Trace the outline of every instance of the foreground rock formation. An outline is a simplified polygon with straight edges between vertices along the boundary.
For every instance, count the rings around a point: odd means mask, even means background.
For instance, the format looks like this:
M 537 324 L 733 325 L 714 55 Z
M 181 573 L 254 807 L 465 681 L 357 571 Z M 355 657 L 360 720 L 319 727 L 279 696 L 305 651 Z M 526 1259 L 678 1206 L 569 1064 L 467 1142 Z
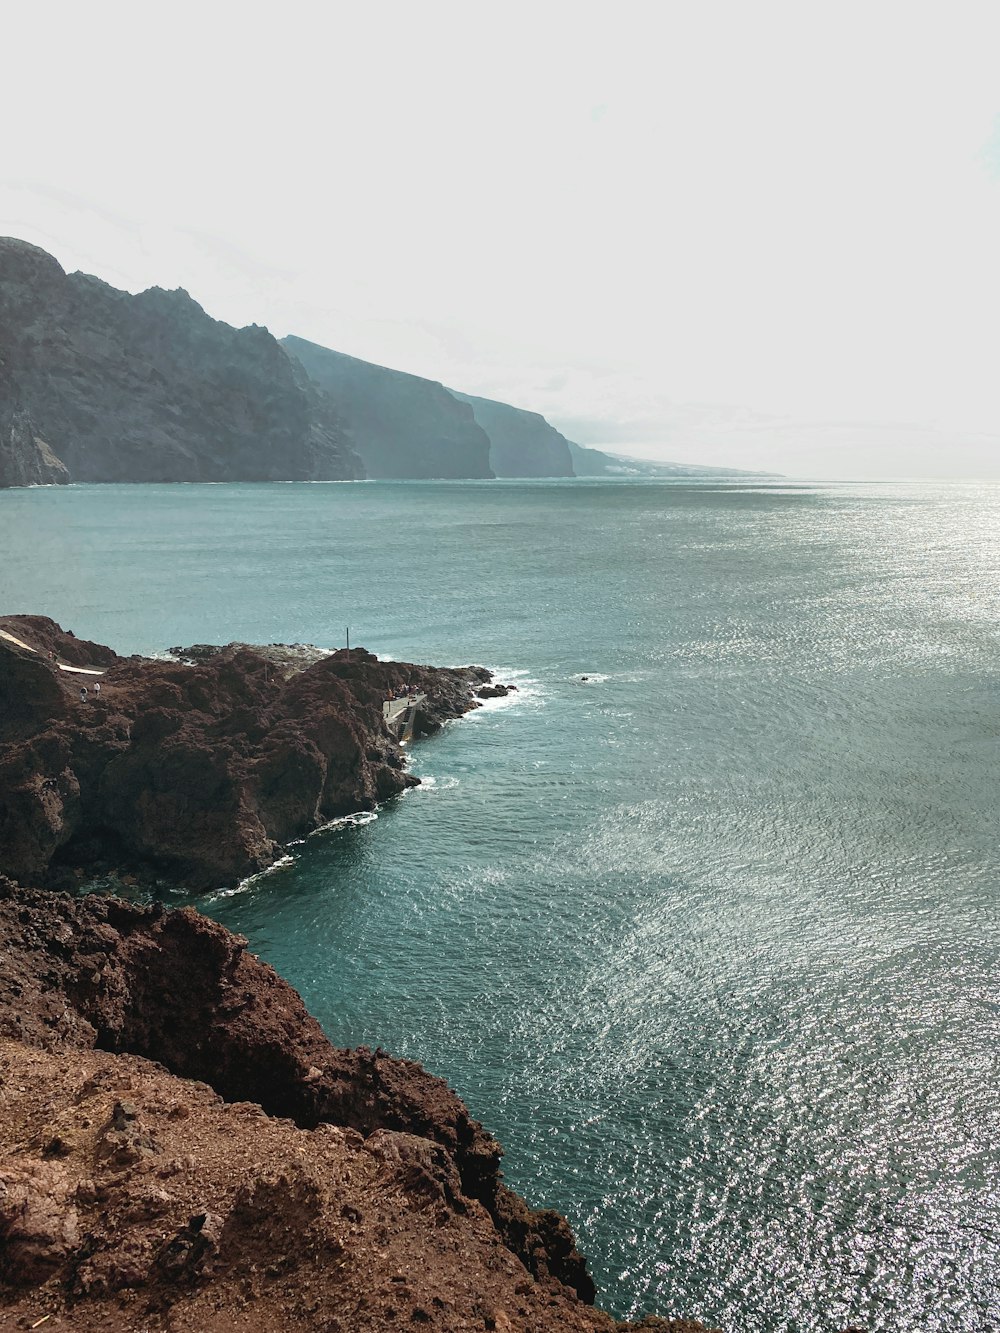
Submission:
M 416 715 L 416 734 L 426 734 L 478 704 L 473 693 L 489 688 L 490 673 L 480 668 L 447 670 L 379 660 L 362 649 L 304 658 L 240 645 L 197 650 L 195 663 L 119 657 L 110 648 L 78 640 L 44 617 L 0 616 L 0 823 L 0 867 L 23 881 L 65 886 L 82 876 L 112 869 L 183 881 L 189 888 L 204 889 L 232 883 L 273 863 L 287 843 L 342 815 L 372 808 L 418 781 L 405 770 L 405 752 L 383 722 L 382 707 L 390 694 L 421 693 L 428 696 Z M 67 671 L 65 667 L 99 668 L 100 677 Z
M 9 400 L 0 406 L 0 486 L 19 486 L 65 484 L 70 480 L 67 468 L 54 454 L 37 432 L 31 417 L 26 411 L 20 410 Z
M 190 910 L 171 912 L 104 899 L 31 892 L 0 876 L 0 1321 L 6 1326 L 98 1330 L 379 1330 L 391 1327 L 555 1333 L 611 1333 L 628 1328 L 696 1333 L 697 1325 L 654 1320 L 624 1326 L 590 1306 L 594 1290 L 565 1221 L 552 1212 L 535 1212 L 501 1183 L 498 1147 L 445 1084 L 414 1064 L 376 1052 L 333 1048 L 292 989 L 246 950 L 246 942 Z

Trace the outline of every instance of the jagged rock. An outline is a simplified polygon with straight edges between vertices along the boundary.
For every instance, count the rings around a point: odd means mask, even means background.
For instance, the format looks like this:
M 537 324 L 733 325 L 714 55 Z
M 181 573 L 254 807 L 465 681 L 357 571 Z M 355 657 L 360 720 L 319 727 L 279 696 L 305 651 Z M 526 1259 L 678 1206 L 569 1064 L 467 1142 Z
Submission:
M 476 697 L 483 700 L 491 698 L 504 697 L 515 691 L 517 687 L 500 683 L 485 685 L 475 691 Z
M 225 1104 L 206 1086 L 182 1082 L 156 1064 L 134 1057 L 87 1050 L 64 1055 L 0 1040 L 0 1078 L 11 1096 L 0 1126 L 0 1179 L 16 1179 L 17 1204 L 0 1203 L 0 1325 L 26 1329 L 47 1315 L 45 1326 L 82 1333 L 224 1333 L 281 1333 L 290 1328 L 326 1333 L 379 1333 L 388 1328 L 425 1328 L 435 1333 L 507 1328 L 522 1333 L 616 1333 L 615 1321 L 551 1279 L 536 1280 L 504 1243 L 485 1207 L 442 1189 L 429 1201 L 436 1174 L 454 1173 L 442 1148 L 398 1133 L 375 1132 L 367 1143 L 355 1132 L 326 1123 L 310 1131 L 246 1103 Z M 107 1174 L 98 1193 L 85 1173 L 98 1126 L 125 1097 L 163 1142 L 168 1161 L 153 1172 L 146 1158 Z M 84 1141 L 84 1151 L 57 1168 L 42 1160 L 25 1130 L 43 1110 Z M 189 1110 L 182 1121 L 170 1112 L 181 1100 Z M 155 1196 L 156 1209 L 147 1214 L 141 1202 Z
M 701 1326 L 678 1321 L 619 1323 L 591 1305 L 569 1228 L 555 1212 L 534 1212 L 499 1181 L 499 1148 L 446 1085 L 410 1061 L 333 1047 L 290 986 L 246 951 L 246 942 L 196 913 L 26 890 L 0 877 L 0 1323 L 28 1327 L 47 1312 L 54 1325 L 85 1333 L 114 1333 L 244 1329 L 252 1333 L 298 1328 L 353 1333 L 416 1325 L 443 1333 L 502 1327 L 524 1333 L 627 1333 L 632 1329 L 706 1333 Z M 144 1136 L 158 1149 L 107 1156 L 109 1135 Z M 71 1150 L 51 1155 L 56 1139 Z

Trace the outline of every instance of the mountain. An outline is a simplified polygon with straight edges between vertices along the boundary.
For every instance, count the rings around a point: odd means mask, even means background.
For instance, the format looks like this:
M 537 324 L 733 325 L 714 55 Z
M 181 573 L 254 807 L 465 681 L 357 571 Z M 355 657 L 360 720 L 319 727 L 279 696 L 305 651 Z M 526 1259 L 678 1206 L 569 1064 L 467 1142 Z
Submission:
M 455 398 L 471 407 L 476 420 L 489 436 L 491 465 L 497 477 L 573 477 L 574 471 L 569 442 L 538 413 L 514 407 L 504 403 L 451 390 Z
M 477 421 L 470 406 L 458 400 L 440 383 L 354 358 L 291 335 L 281 341 L 286 353 L 301 366 L 313 384 L 335 401 L 337 409 L 353 448 L 362 459 L 368 476 L 378 478 L 492 478 L 490 440 Z
M 84 273 L 67 274 L 50 254 L 21 240 L 3 238 L 0 249 L 0 485 L 67 480 L 91 482 L 242 481 L 351 479 L 364 475 L 362 464 L 349 448 L 331 403 L 308 383 L 266 328 L 237 329 L 211 318 L 185 291 L 154 288 L 133 296 Z
M 765 475 L 633 459 L 575 445 L 536 412 L 448 389 L 438 382 L 364 361 L 291 335 L 278 342 L 263 326 L 236 328 L 210 317 L 185 291 L 154 287 L 133 296 L 81 271 L 67 274 L 53 256 L 22 240 L 0 237 L 0 487 L 77 482 L 206 482 L 437 478 Z

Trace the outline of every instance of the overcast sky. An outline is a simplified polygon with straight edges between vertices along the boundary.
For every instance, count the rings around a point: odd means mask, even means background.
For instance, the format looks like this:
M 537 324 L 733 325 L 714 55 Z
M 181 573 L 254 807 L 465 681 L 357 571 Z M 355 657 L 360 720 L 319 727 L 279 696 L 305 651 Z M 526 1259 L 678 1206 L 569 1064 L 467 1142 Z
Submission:
M 0 166 L 0 230 L 44 245 L 69 269 L 82 268 L 127 289 L 184 286 L 215 317 L 297 333 L 338 349 L 540 411 L 577 441 L 650 457 L 838 476 L 1000 476 L 1000 5 L 948 3 L 777 3 L 479 2 L 361 3 L 38 3 L 5 9 Z

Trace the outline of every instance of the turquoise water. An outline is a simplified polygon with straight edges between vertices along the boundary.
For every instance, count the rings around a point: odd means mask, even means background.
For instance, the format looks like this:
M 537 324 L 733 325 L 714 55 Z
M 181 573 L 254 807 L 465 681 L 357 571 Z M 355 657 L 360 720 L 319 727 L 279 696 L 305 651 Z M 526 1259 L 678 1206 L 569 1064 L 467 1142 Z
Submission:
M 185 487 L 90 487 L 0 493 L 0 608 L 41 612 L 125 652 L 233 638 L 339 645 L 349 624 L 352 642 L 404 659 L 497 666 L 522 689 L 414 748 L 413 768 L 429 782 L 367 821 L 307 841 L 291 866 L 205 904 L 296 985 L 336 1042 L 380 1044 L 442 1073 L 505 1144 L 507 1179 L 533 1201 L 569 1215 L 609 1309 L 698 1315 L 735 1333 L 814 1333 L 846 1327 L 974 1333 L 1000 1327 L 998 764 L 1000 757 L 1000 486 L 782 486 L 580 481 Z

